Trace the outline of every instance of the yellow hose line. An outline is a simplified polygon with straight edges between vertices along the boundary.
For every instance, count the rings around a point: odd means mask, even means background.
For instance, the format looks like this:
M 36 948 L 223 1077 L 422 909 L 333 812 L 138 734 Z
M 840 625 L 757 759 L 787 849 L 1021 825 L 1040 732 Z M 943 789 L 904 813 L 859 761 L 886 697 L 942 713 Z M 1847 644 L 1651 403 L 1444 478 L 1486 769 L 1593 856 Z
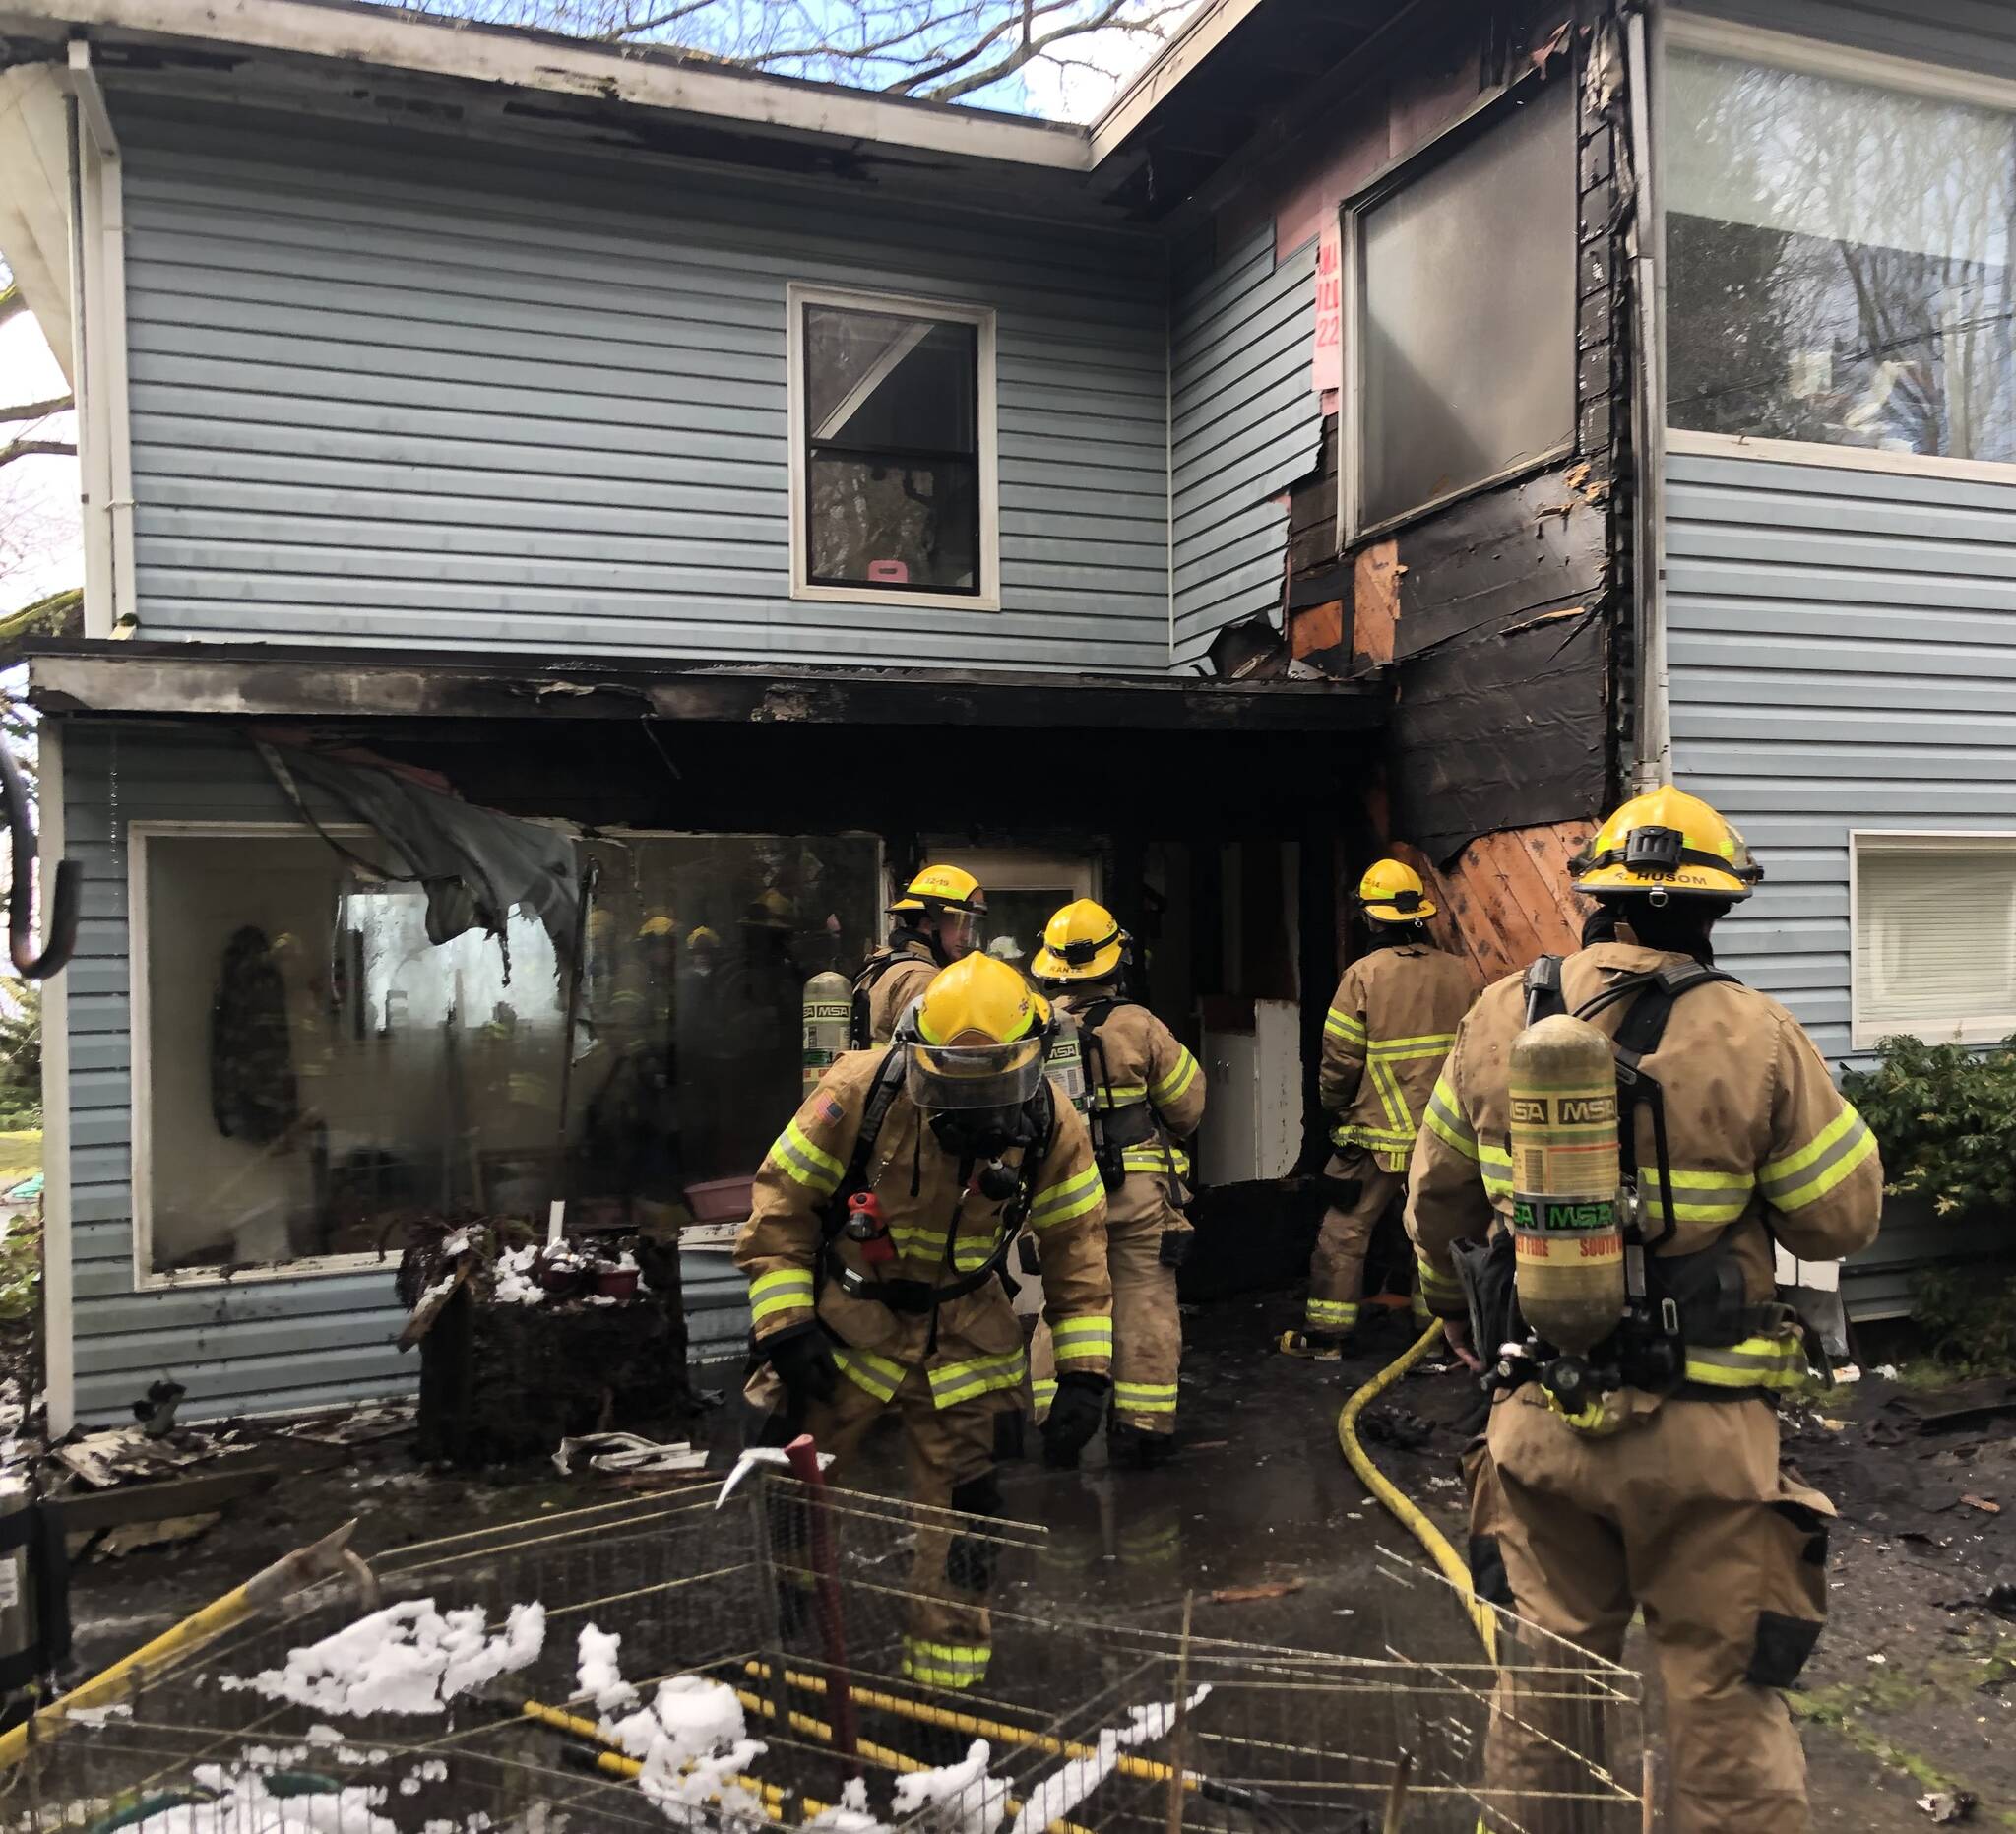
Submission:
M 249 1584 L 235 1588 L 39 1710 L 32 1719 L 0 1736 L 0 1771 L 19 1763 L 28 1752 L 32 1731 L 38 1739 L 53 1737 L 71 1712 L 112 1703 L 125 1693 L 128 1678 L 169 1657 L 209 1644 L 243 1621 L 257 1609 Z
M 1459 1588 L 1488 1660 L 1496 1662 L 1495 1620 L 1491 1608 L 1474 1599 L 1467 1563 L 1422 1511 L 1377 1469 L 1358 1439 L 1357 1426 L 1362 1411 L 1444 1340 L 1440 1321 L 1432 1325 L 1401 1356 L 1351 1396 L 1337 1420 L 1337 1435 L 1345 1458 L 1374 1497 L 1415 1537 L 1453 1585 Z
M 597 1768 L 603 1773 L 633 1779 L 643 1773 L 644 1764 L 610 1743 L 598 1723 L 534 1700 L 526 1700 L 521 1709 L 525 1717 L 601 1747 L 597 1754 Z M 760 1796 L 774 1819 L 782 1820 L 786 1797 L 781 1788 L 744 1775 L 736 1775 L 728 1780 Z M 691 1765 L 682 1768 L 681 1775 L 691 1774 Z

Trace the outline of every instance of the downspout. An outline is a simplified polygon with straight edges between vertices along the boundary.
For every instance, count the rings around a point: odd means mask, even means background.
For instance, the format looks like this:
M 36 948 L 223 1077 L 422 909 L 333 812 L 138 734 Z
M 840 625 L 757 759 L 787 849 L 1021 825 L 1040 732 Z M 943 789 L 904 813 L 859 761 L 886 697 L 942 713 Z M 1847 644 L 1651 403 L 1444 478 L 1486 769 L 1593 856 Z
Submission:
M 1633 706 L 1636 737 L 1631 776 L 1634 792 L 1655 788 L 1670 779 L 1670 737 L 1667 660 L 1664 327 L 1665 317 L 1664 217 L 1657 192 L 1654 148 L 1654 95 L 1664 70 L 1661 17 L 1648 6 L 1631 10 L 1625 17 L 1626 80 L 1630 126 L 1628 150 L 1633 199 L 1630 249 L 1632 314 L 1633 446 L 1637 474 L 1634 501 L 1634 602 Z
M 123 170 L 118 143 L 87 41 L 75 38 L 68 47 L 74 321 L 77 340 L 75 364 L 82 463 L 86 635 L 99 638 L 131 633 L 137 624 L 134 567 L 133 501 L 125 315 Z

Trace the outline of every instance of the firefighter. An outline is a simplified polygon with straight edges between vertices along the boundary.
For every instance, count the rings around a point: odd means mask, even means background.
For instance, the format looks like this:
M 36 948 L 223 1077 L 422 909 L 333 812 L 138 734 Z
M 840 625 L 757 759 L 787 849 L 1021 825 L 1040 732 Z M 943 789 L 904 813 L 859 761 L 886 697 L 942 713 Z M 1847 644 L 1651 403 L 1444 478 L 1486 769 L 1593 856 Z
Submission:
M 1613 1663 L 1640 1606 L 1664 1677 L 1675 1834 L 1785 1834 L 1807 1826 L 1803 1756 L 1780 1689 L 1795 1682 L 1824 1618 L 1828 1499 L 1780 1472 L 1775 1400 L 1808 1375 L 1799 1324 L 1775 1298 L 1773 1240 L 1798 1259 L 1838 1259 L 1876 1233 L 1883 1179 L 1875 1140 L 1799 1026 L 1778 1003 L 1713 967 L 1710 927 L 1762 878 L 1738 833 L 1704 801 L 1668 787 L 1624 803 L 1570 865 L 1571 883 L 1598 901 L 1578 952 L 1495 983 L 1463 1022 L 1414 1148 L 1409 1221 L 1424 1291 L 1455 1348 L 1472 1358 L 1466 1289 L 1496 1369 L 1487 1430 L 1466 1456 L 1477 1591 Z M 1546 1345 L 1525 1342 L 1509 1295 L 1542 1303 L 1529 1256 L 1511 1254 L 1510 1051 L 1530 1013 L 1579 1013 L 1636 1065 L 1616 1086 L 1625 1215 L 1636 1217 L 1642 1278 L 1618 1285 L 1618 1326 L 1580 1365 L 1599 1374 L 1568 1385 Z M 1510 1826 L 1580 1826 L 1528 1809 L 1553 1787 L 1545 1711 L 1495 1713 L 1487 1761 Z M 1541 1256 L 1551 1300 L 1575 1291 L 1571 1262 Z
M 1060 909 L 1048 921 L 1031 971 L 1061 1013 L 1076 1022 L 1095 1148 L 1107 1196 L 1106 1248 L 1113 1295 L 1114 1360 L 1109 1447 L 1113 1463 L 1148 1468 L 1173 1454 L 1181 1340 L 1175 1275 L 1195 1235 L 1183 1212 L 1190 1162 L 1179 1142 L 1195 1133 L 1204 1112 L 1207 1080 L 1196 1058 L 1147 1007 L 1125 998 L 1122 985 L 1131 939 L 1107 909 L 1087 898 Z M 1055 1388 L 1053 1355 L 1046 1330 L 1040 1326 L 1031 1350 L 1038 1418 L 1042 1419 Z
M 1469 966 L 1431 943 L 1426 920 L 1437 913 L 1416 871 L 1396 859 L 1383 858 L 1365 871 L 1354 899 L 1367 929 L 1367 950 L 1346 970 L 1325 1020 L 1318 1099 L 1332 1119 L 1334 1152 L 1322 1177 L 1328 1199 L 1312 1260 L 1303 1330 L 1284 1333 L 1279 1348 L 1292 1355 L 1334 1361 L 1352 1348 L 1360 1317 L 1365 1259 L 1376 1225 L 1405 1187 L 1407 1164 L 1422 1110 L 1460 1021 L 1477 993 Z
M 1021 1328 L 1000 1273 L 1010 1246 L 1025 1226 L 1033 1234 L 1060 1369 L 1058 1398 L 1043 1428 L 1046 1458 L 1071 1463 L 1099 1426 L 1110 1383 L 1112 1301 L 1105 1255 L 1103 1192 L 1084 1122 L 1044 1077 L 1049 1009 L 1012 967 L 976 952 L 936 974 L 889 1047 L 844 1055 L 818 1083 L 763 1162 L 734 1258 L 750 1279 L 755 1369 L 746 1391 L 766 1443 L 783 1444 L 803 1429 L 846 1465 L 877 1419 L 894 1413 L 906 1436 L 914 1501 L 987 1516 L 1000 1511 L 996 1465 L 1020 1455 L 1026 1362 Z M 991 1575 L 985 1545 L 926 1529 L 918 1535 L 903 1662 L 909 1678 L 938 1687 L 971 1688 L 984 1676 L 990 1655 L 984 1598 Z
M 983 891 L 974 875 L 955 865 L 928 865 L 915 875 L 888 912 L 896 920 L 883 947 L 872 954 L 854 980 L 851 1008 L 851 1046 L 857 1050 L 890 1042 L 906 1007 L 928 986 L 935 973 L 972 953 L 986 907 Z

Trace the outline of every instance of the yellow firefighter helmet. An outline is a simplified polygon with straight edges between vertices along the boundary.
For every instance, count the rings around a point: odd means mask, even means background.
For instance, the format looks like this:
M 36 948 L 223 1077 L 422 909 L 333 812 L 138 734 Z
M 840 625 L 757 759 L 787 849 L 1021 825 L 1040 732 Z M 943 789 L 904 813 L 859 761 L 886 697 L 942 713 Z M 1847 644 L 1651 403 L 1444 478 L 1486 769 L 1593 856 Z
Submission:
M 700 925 L 693 929 L 686 938 L 686 944 L 689 951 L 703 949 L 718 949 L 720 945 L 720 937 L 714 929 L 705 925 Z
M 639 926 L 636 937 L 640 940 L 676 939 L 676 925 L 674 917 L 668 913 L 657 913 L 645 918 Z
M 1675 896 L 1738 901 L 1747 898 L 1764 875 L 1739 832 L 1709 803 L 1670 785 L 1621 804 L 1569 864 L 1572 885 L 1582 893 L 1599 896 L 1644 891 Z
M 916 913 L 947 909 L 980 915 L 986 910 L 984 894 L 976 878 L 962 867 L 929 864 L 914 877 L 901 897 L 888 908 L 892 914 Z
M 973 952 L 938 973 L 897 1026 L 897 1043 L 908 1050 L 906 1088 L 913 1101 L 927 1110 L 1007 1107 L 1029 1101 L 1041 1083 L 1050 1016 L 1048 1005 L 1013 967 L 986 953 Z
M 1420 875 L 1402 861 L 1389 857 L 1376 861 L 1361 877 L 1354 900 L 1370 922 L 1401 924 L 1435 916 L 1437 908 L 1426 896 Z
M 1030 969 L 1038 980 L 1050 982 L 1098 981 L 1108 978 L 1118 969 L 1130 938 L 1110 912 L 1090 898 L 1078 900 L 1058 910 L 1045 924 L 1042 943 Z

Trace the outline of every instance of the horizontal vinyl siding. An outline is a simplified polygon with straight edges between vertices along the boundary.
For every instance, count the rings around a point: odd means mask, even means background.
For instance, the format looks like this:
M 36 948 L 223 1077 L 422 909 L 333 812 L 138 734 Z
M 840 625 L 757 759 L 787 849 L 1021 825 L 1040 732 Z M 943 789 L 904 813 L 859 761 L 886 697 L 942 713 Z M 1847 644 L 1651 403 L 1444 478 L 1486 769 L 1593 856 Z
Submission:
M 565 183 L 438 150 L 402 161 L 341 141 L 222 130 L 149 111 L 130 96 L 123 103 L 139 612 L 144 635 L 651 653 L 737 660 L 866 658 L 897 664 L 1164 669 L 1168 658 L 1166 319 L 1161 249 L 1131 236 L 888 209 L 868 201 L 660 170 L 624 189 L 611 168 Z M 992 305 L 998 313 L 1001 612 L 796 603 L 788 596 L 785 287 L 791 280 Z
M 2006 485 L 1731 458 L 1674 455 L 1669 460 L 1668 593 L 1670 686 L 1675 777 L 1726 811 L 1761 852 L 1767 881 L 1719 930 L 1722 959 L 1745 979 L 1782 998 L 1834 1059 L 1850 1055 L 1849 830 L 2016 828 L 2016 476 Z
M 127 823 L 145 819 L 286 821 L 291 813 L 248 748 L 240 744 L 72 722 L 65 733 L 66 849 L 85 876 L 78 952 L 67 972 L 71 1036 L 72 1238 L 78 1413 L 84 1421 L 127 1419 L 130 1403 L 164 1373 L 187 1385 L 191 1417 L 312 1408 L 404 1391 L 416 1378 L 416 1359 L 399 1356 L 392 1341 L 404 1318 L 392 1296 L 393 1259 L 379 1268 L 310 1279 L 262 1279 L 160 1291 L 135 1292 L 131 1186 L 131 1079 Z
M 1257 614 L 1278 620 L 1285 585 L 1289 512 L 1283 493 L 1315 463 L 1321 436 L 1321 399 L 1310 387 L 1316 245 L 1313 241 L 1277 264 L 1271 221 L 1176 302 L 1170 332 L 1171 547 L 1174 667 L 1199 661 L 1224 625 Z

